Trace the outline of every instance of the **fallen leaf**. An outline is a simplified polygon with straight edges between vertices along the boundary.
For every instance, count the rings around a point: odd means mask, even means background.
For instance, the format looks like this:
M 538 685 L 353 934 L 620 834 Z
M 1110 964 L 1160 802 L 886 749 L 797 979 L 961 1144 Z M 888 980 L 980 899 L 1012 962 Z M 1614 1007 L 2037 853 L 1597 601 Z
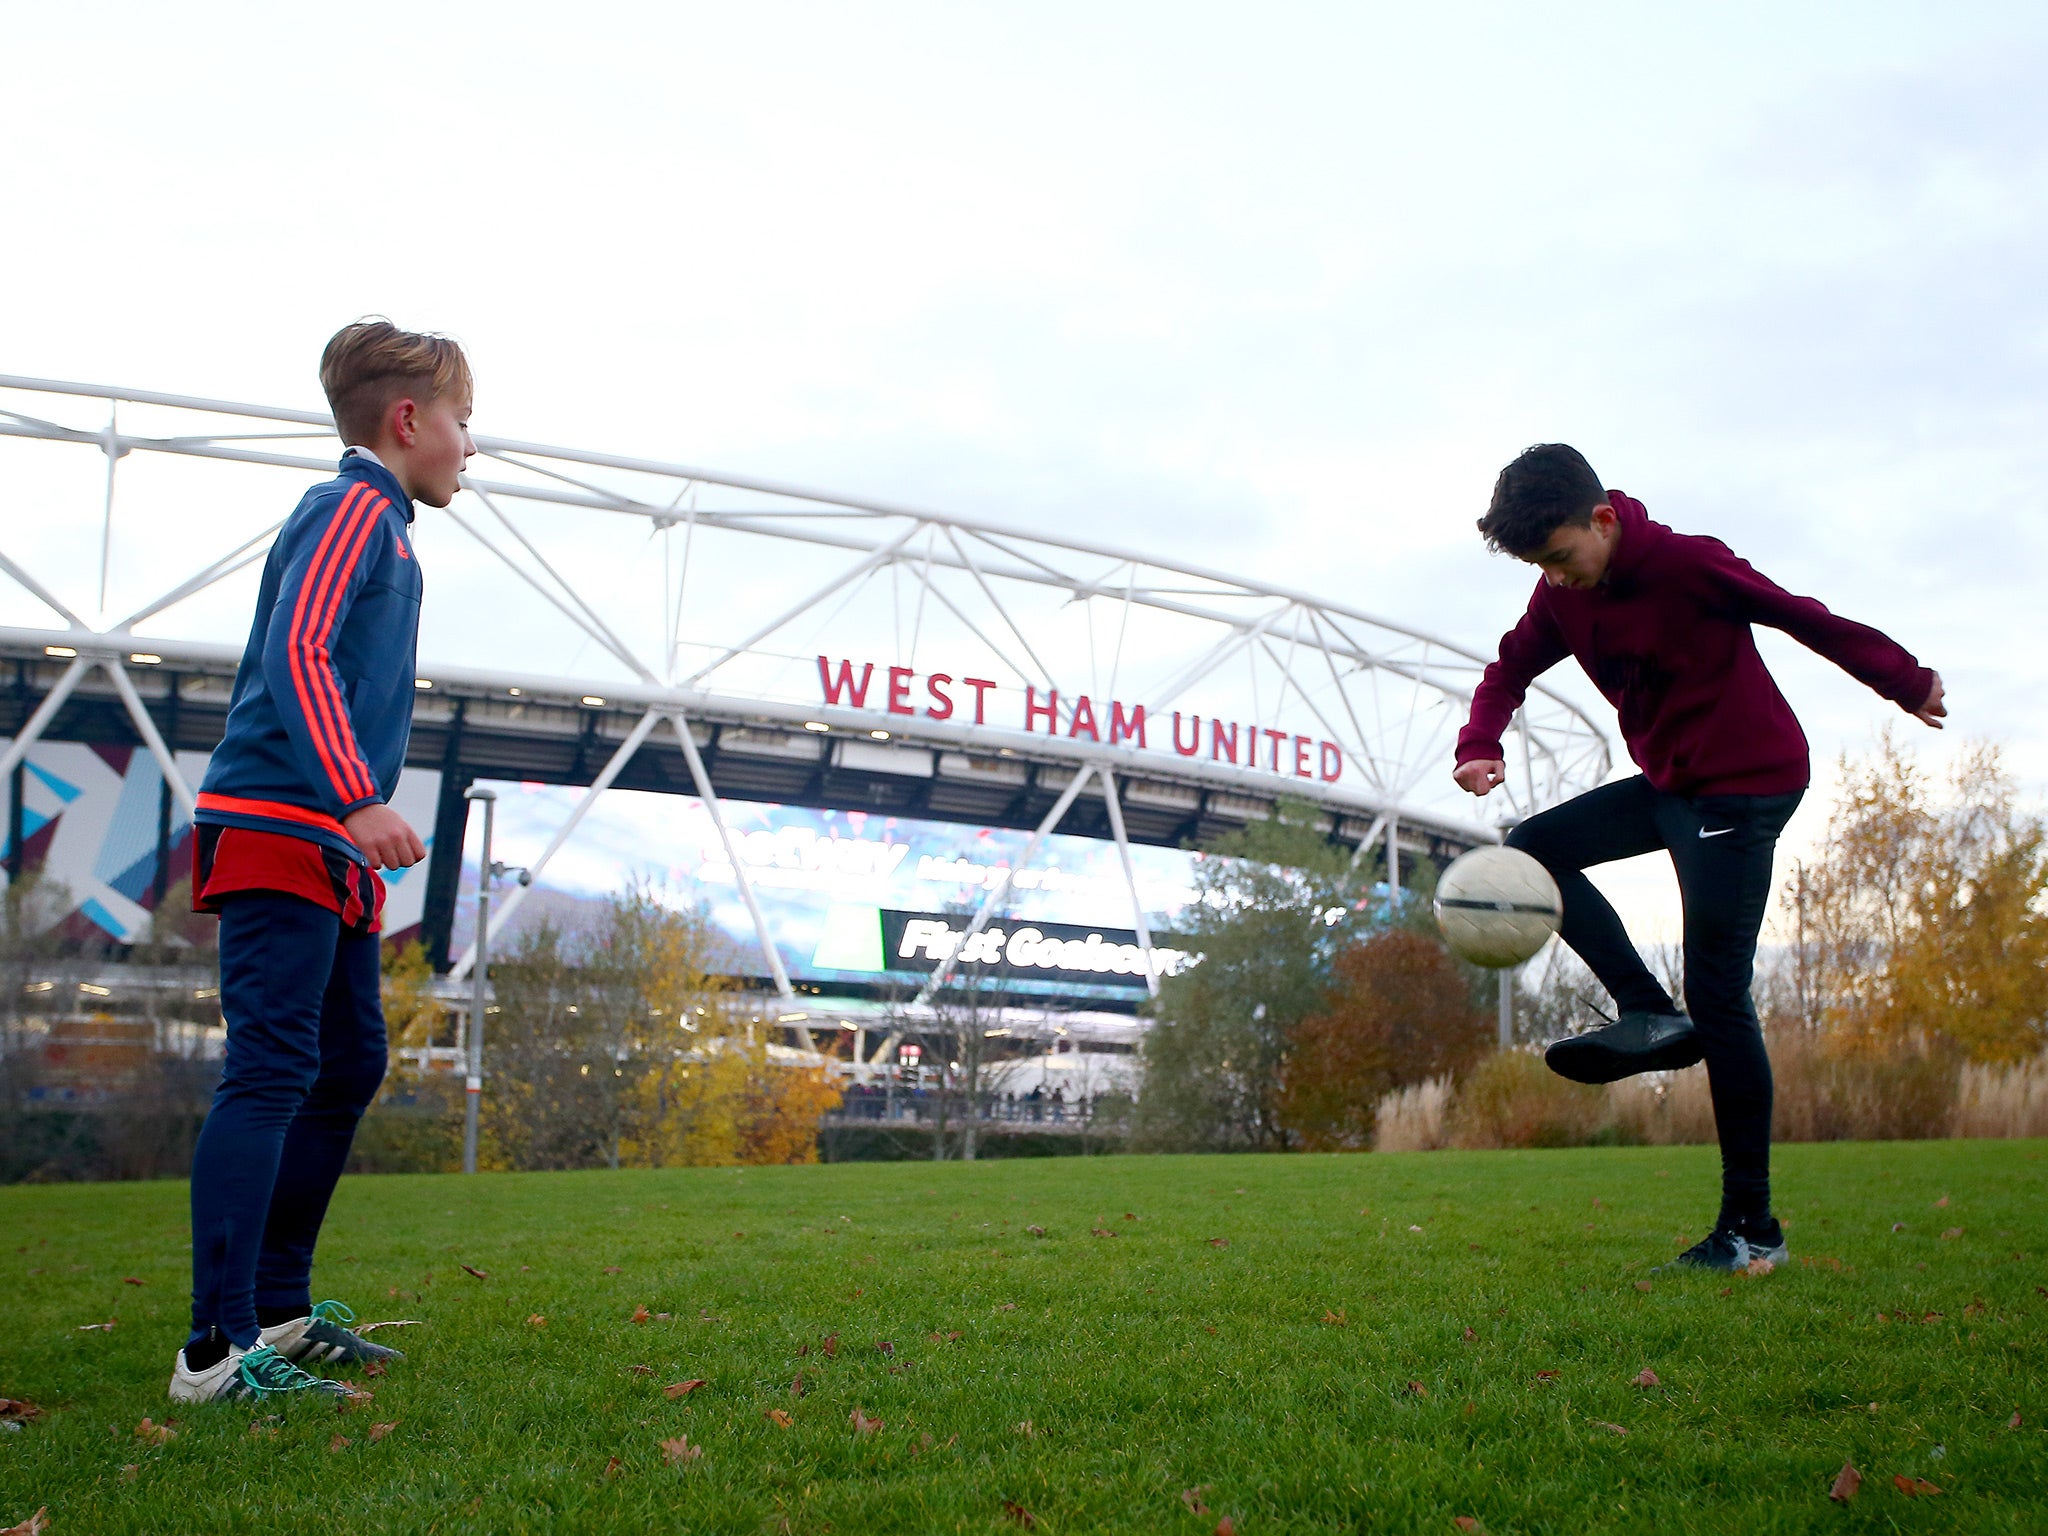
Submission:
M 1047 1235 L 1046 1230 L 1043 1226 L 1033 1224 L 1026 1227 L 1025 1231 L 1035 1238 L 1042 1238 Z
M 424 1325 L 424 1320 L 386 1320 L 362 1324 L 353 1329 L 360 1337 L 381 1329 Z
M 140 1470 L 139 1464 L 124 1464 L 121 1470 L 122 1481 L 134 1481 Z M 24 1527 L 18 1526 L 12 1529 L 16 1532 L 21 1531 Z
M 1407 1384 L 1407 1392 L 1411 1395 L 1422 1398 L 1428 1397 L 1429 1392 L 1422 1382 L 1410 1380 Z
M 1208 1507 L 1203 1501 L 1201 1496 L 1206 1493 L 1211 1485 L 1200 1485 L 1181 1491 L 1180 1498 L 1184 1505 L 1194 1514 L 1201 1515 L 1209 1513 Z
M 1828 1497 L 1836 1503 L 1846 1503 L 1855 1497 L 1860 1487 L 1862 1476 L 1852 1463 L 1845 1461 L 1829 1490 Z
M 706 1384 L 706 1379 L 697 1378 L 676 1382 L 664 1388 L 664 1395 L 671 1400 L 685 1397 Z
M 365 1364 L 364 1371 L 365 1376 L 373 1378 L 381 1377 L 387 1374 L 387 1368 L 381 1360 L 371 1360 Z
M 1 1533 L 0 1536 L 41 1536 L 47 1525 L 47 1506 L 42 1506 L 25 1520 Z M 134 1468 L 124 1468 L 124 1476 L 132 1472 Z
M 736 1231 L 731 1234 L 736 1239 L 743 1239 L 746 1234 L 742 1231 Z
M 151 1417 L 144 1417 L 137 1425 L 134 1431 L 135 1438 L 144 1442 L 162 1445 L 174 1438 L 177 1432 L 168 1424 L 156 1424 Z
M 1235 1536 L 1235 1527 L 1231 1516 L 1225 1515 L 1219 1521 L 1215 1529 L 1214 1536 Z
M 1964 1235 L 1964 1229 L 1960 1227 L 1952 1227 L 1944 1231 L 1941 1235 L 1943 1240 L 1955 1240 Z
M 822 1352 L 829 1358 L 835 1358 L 838 1351 L 838 1344 L 839 1336 L 836 1332 L 824 1337 L 821 1344 Z
M 803 1373 L 798 1373 L 793 1379 L 789 1388 L 789 1396 L 793 1399 L 801 1398 L 804 1394 L 806 1389 Z
M 602 1475 L 608 1479 L 617 1475 L 623 1470 L 623 1462 L 619 1457 L 611 1455 L 608 1459 Z
M 1462 1338 L 1464 1342 L 1473 1342 L 1477 1340 L 1478 1336 L 1470 1326 L 1466 1326 L 1463 1331 Z
M 1014 1432 L 1025 1438 L 1034 1438 L 1036 1432 L 1032 1420 L 1026 1419 L 1013 1426 Z
M 1652 1291 L 1653 1285 L 1651 1281 L 1644 1279 L 1634 1282 L 1634 1286 L 1638 1291 L 1647 1293 Z
M 536 1313 L 529 1316 L 526 1321 L 528 1326 L 537 1328 L 546 1326 L 547 1319 L 544 1315 Z
M 1891 1226 L 1891 1230 L 1894 1234 L 1905 1230 L 1906 1224 L 1902 1221 L 1895 1221 Z
M 1949 1203 L 1949 1197 L 1945 1195 L 1934 1202 L 1935 1208 L 1944 1209 L 1948 1207 Z
M 885 1355 L 894 1355 L 895 1348 L 891 1340 L 877 1340 L 876 1347 L 879 1352 Z
M 1626 1428 L 1618 1424 L 1604 1421 L 1589 1421 L 1596 1427 L 1606 1429 L 1619 1436 L 1626 1436 L 1628 1432 Z
M 668 1465 L 678 1465 L 700 1459 L 703 1453 L 701 1446 L 691 1445 L 685 1436 L 679 1436 L 672 1439 L 664 1439 L 659 1444 Z
M 1005 1500 L 1003 1504 L 1004 1511 L 1019 1524 L 1028 1530 L 1036 1527 L 1036 1518 L 1025 1508 L 1012 1500 Z
M 1419 1225 L 1411 1224 L 1408 1228 L 1409 1232 L 1420 1233 L 1425 1229 Z
M 1775 1266 L 1769 1259 L 1760 1257 L 1749 1261 L 1743 1272 L 1746 1276 L 1757 1277 L 1766 1276 L 1773 1272 Z
M 1115 1237 L 1119 1235 L 1115 1230 L 1100 1226 L 1091 1227 L 1091 1235 L 1098 1237 Z
M 489 1276 L 486 1271 L 462 1262 L 459 1267 L 471 1276 L 480 1280 L 488 1280 Z
M 1123 1218 L 1126 1221 L 1137 1221 L 1141 1219 L 1136 1213 L 1125 1212 Z
M 117 1319 L 110 1319 L 104 1322 L 85 1325 L 81 1325 L 74 1331 L 112 1331 L 117 1325 Z
M 0 1419 L 22 1422 L 30 1421 L 41 1416 L 45 1410 L 31 1401 L 6 1398 L 0 1398 Z
M 1546 1383 L 1558 1379 L 1562 1373 L 1558 1370 L 1552 1369 L 1538 1371 L 1535 1376 L 1535 1380 L 1540 1383 Z
M 1909 1497 L 1942 1495 L 1943 1490 L 1925 1479 L 1917 1477 L 1910 1478 L 1903 1474 L 1894 1474 L 1893 1481 L 1900 1492 Z
M 144 1286 L 146 1282 L 139 1277 L 124 1277 L 122 1283 L 139 1287 Z
M 1215 1248 L 1221 1249 L 1230 1246 L 1230 1240 L 1226 1237 L 1214 1237 L 1207 1240 L 1209 1245 Z
M 380 1423 L 373 1423 L 370 1427 L 367 1438 L 373 1443 L 379 1441 L 398 1427 L 399 1420 Z
M 2022 1427 L 2022 1414 L 2016 1409 L 2006 1427 L 2010 1430 L 2016 1431 Z
M 336 1432 L 330 1441 L 328 1449 L 330 1454 L 339 1453 L 353 1443 L 348 1437 Z
M 1333 1310 L 1326 1310 L 1321 1320 L 1323 1324 L 1340 1327 L 1346 1326 L 1348 1322 L 1348 1317 L 1344 1308 Z
M 641 1305 L 636 1307 L 629 1320 L 633 1323 L 643 1325 L 650 1321 L 651 1315 L 647 1307 Z
M 602 1267 L 602 1272 L 608 1274 L 616 1274 L 621 1272 L 621 1266 L 615 1265 L 608 1265 Z M 613 1458 L 615 1463 L 617 1458 Z
M 643 1364 L 634 1364 L 629 1367 L 630 1372 L 637 1375 L 653 1375 L 653 1369 L 651 1365 Z
M 786 1428 L 792 1427 L 794 1423 L 793 1417 L 785 1411 L 779 1408 L 772 1408 L 767 1410 L 765 1415 L 768 1419 L 779 1427 Z
M 1358 1213 L 1360 1217 L 1369 1217 L 1371 1213 L 1369 1207 L 1362 1207 Z
M 998 1305 L 995 1309 L 1000 1312 L 1013 1312 L 1018 1310 L 1018 1304 L 1014 1302 L 1006 1302 Z
M 849 1416 L 849 1420 L 856 1432 L 863 1435 L 872 1435 L 883 1429 L 885 1425 L 882 1419 L 868 1416 L 861 1407 L 855 1406 Z
M 1482 1532 L 1483 1528 L 1480 1522 L 1475 1517 L 1461 1515 L 1454 1518 L 1453 1524 L 1461 1531 L 1471 1533 Z
M 1646 1367 L 1637 1377 L 1633 1378 L 1632 1384 L 1641 1387 L 1656 1387 L 1662 1384 L 1653 1370 Z

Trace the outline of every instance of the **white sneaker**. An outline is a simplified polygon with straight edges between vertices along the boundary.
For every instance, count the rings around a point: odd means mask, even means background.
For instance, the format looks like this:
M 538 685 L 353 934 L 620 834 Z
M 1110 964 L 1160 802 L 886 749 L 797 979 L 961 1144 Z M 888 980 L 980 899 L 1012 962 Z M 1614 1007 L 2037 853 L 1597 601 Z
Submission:
M 191 1403 L 223 1401 L 242 1395 L 239 1371 L 241 1358 L 247 1352 L 231 1343 L 226 1357 L 204 1370 L 194 1371 L 188 1365 L 184 1348 L 179 1350 L 169 1388 L 169 1397 L 176 1402 Z

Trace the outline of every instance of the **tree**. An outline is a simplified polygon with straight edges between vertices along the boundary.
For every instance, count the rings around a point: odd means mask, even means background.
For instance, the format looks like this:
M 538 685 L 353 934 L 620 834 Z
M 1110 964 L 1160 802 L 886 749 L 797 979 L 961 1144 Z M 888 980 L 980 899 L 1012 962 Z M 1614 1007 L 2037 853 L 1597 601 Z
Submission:
M 1335 957 L 1357 934 L 1387 916 L 1365 897 L 1364 875 L 1349 851 L 1330 844 L 1316 826 L 1317 810 L 1303 801 L 1282 801 L 1272 817 L 1214 841 L 1196 868 L 1197 897 L 1180 926 L 1180 938 L 1198 960 L 1164 980 L 1151 1010 L 1157 1021 L 1142 1045 L 1144 1084 L 1133 1119 L 1133 1144 L 1163 1150 L 1280 1149 L 1291 1143 L 1280 1105 L 1281 1075 L 1290 1040 L 1301 1021 L 1323 1006 Z
M 1489 1021 L 1475 1005 L 1472 990 L 1441 943 L 1405 925 L 1385 930 L 1340 951 L 1334 962 L 1332 983 L 1322 1008 L 1303 1019 L 1294 1031 L 1282 1076 L 1279 1111 L 1286 1128 L 1312 1150 L 1369 1149 L 1376 1107 L 1386 1093 L 1439 1075 L 1462 1073 L 1487 1052 L 1493 1032 Z
M 1842 786 L 1819 858 L 1798 868 L 1784 900 L 1794 926 L 1793 985 L 1797 1015 L 1847 1050 L 1881 1051 L 1914 1036 L 1935 1040 L 1977 1062 L 2013 1062 L 2038 1054 L 2048 1042 L 2048 826 L 2024 808 L 1994 746 L 1968 745 L 1939 787 L 1886 731 L 1871 757 L 1842 760 Z

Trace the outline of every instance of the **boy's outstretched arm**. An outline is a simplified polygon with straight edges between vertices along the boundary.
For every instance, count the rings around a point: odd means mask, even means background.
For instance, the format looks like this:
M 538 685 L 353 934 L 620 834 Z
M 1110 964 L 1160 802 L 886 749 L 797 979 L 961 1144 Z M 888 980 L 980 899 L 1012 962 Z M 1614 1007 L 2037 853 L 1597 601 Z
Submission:
M 1453 780 L 1470 793 L 1482 797 L 1505 780 L 1503 734 L 1524 700 L 1530 683 L 1570 653 L 1563 637 L 1532 596 L 1531 605 L 1517 625 L 1502 638 L 1497 659 L 1487 667 L 1473 695 L 1468 722 L 1457 739 Z
M 1780 629 L 1930 726 L 1939 730 L 1947 714 L 1941 677 L 1888 636 L 1871 627 L 1836 615 L 1816 599 L 1787 592 L 1716 541 L 1703 541 L 1713 552 L 1705 567 L 1718 591 L 1749 621 Z

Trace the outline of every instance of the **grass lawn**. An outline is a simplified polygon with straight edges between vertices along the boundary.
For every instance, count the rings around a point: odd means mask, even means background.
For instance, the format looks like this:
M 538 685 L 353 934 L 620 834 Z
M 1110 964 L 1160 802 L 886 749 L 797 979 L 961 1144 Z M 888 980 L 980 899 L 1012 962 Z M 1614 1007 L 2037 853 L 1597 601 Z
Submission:
M 1788 1146 L 1778 1153 L 1779 1212 L 1789 1221 L 1793 1264 L 1765 1277 L 1650 1274 L 1713 1214 L 1710 1148 L 1326 1157 L 1121 1158 L 345 1180 L 326 1229 L 315 1289 L 373 1318 L 423 1321 L 373 1336 L 408 1350 L 362 1407 L 173 1407 L 163 1393 L 187 1306 L 182 1184 L 0 1188 L 0 1395 L 43 1404 L 46 1414 L 0 1439 L 0 1528 L 48 1505 L 51 1536 L 132 1531 L 1037 1531 L 1262 1532 L 1489 1531 L 2048 1531 L 2048 1149 L 2038 1142 Z M 1864 1475 L 1846 1507 L 1827 1497 L 1845 1459 Z M 144 1416 L 176 1431 L 162 1444 L 137 1437 Z M 1895 1473 L 1943 1490 L 1903 1495 Z

